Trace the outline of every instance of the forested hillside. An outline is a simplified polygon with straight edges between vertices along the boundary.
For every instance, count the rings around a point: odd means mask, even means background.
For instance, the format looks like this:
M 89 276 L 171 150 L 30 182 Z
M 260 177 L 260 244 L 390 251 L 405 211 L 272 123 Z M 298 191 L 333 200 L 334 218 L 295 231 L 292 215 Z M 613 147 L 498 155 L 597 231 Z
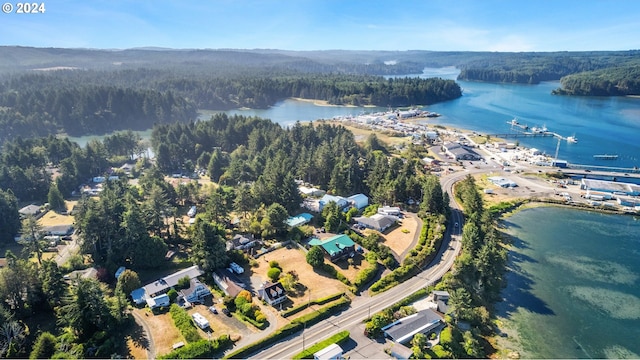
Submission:
M 555 94 L 578 95 L 613 96 L 636 95 L 640 95 L 640 60 L 636 65 L 606 69 L 591 72 L 587 72 L 565 76 L 561 80 L 562 88 L 554 91 Z
M 576 74 L 563 80 L 563 89 L 556 93 L 588 95 L 618 95 L 637 94 L 637 69 L 640 51 L 525 53 L 399 51 L 312 51 L 300 52 L 276 50 L 181 50 L 157 49 L 103 50 L 8 47 L 0 48 L 0 143 L 17 136 L 30 137 L 61 133 L 73 135 L 99 134 L 128 129 L 146 129 L 156 124 L 195 120 L 197 109 L 225 110 L 243 107 L 266 108 L 288 97 L 325 100 L 332 104 L 371 105 L 396 107 L 426 105 L 459 97 L 462 92 L 456 82 L 437 79 L 400 78 L 386 79 L 382 75 L 420 74 L 425 67 L 455 66 L 462 70 L 458 79 L 485 81 L 535 84 L 547 80 L 558 80 L 564 76 Z
M 460 66 L 462 70 L 458 79 L 463 80 L 474 80 L 481 81 L 537 84 L 542 81 L 558 80 L 566 75 L 601 69 L 608 69 L 632 62 L 637 62 L 640 58 L 640 51 L 619 51 L 615 52 L 566 52 L 544 53 L 498 53 L 477 58 L 469 61 Z
M 43 136 L 63 132 L 71 135 L 100 134 L 129 129 L 138 130 L 151 128 L 155 124 L 195 120 L 198 108 L 224 110 L 242 107 L 266 108 L 285 98 L 294 97 L 325 100 L 332 104 L 395 106 L 425 105 L 460 97 L 461 88 L 452 80 L 407 78 L 385 79 L 379 76 L 335 74 L 288 74 L 274 71 L 251 74 L 218 76 L 209 74 L 202 69 L 159 70 L 137 69 L 115 71 L 79 70 L 65 70 L 8 76 L 0 85 L 0 142 L 18 136 Z

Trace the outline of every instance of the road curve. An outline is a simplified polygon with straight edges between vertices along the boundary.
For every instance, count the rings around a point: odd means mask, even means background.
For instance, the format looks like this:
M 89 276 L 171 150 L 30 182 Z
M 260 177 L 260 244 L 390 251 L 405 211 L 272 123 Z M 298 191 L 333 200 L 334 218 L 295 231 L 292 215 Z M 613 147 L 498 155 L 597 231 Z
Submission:
M 367 298 L 357 297 L 353 300 L 351 307 L 311 327 L 305 329 L 302 333 L 295 334 L 270 347 L 252 355 L 256 359 L 282 359 L 291 358 L 305 348 L 338 332 L 355 326 L 371 315 L 392 305 L 401 299 L 439 280 L 444 274 L 450 270 L 461 248 L 460 234 L 464 219 L 459 206 L 455 201 L 453 194 L 453 185 L 464 178 L 468 174 L 464 173 L 446 177 L 441 179 L 441 187 L 449 194 L 451 209 L 450 225 L 448 227 L 438 254 L 431 263 L 422 270 L 419 274 L 388 291 Z M 452 225 L 458 223 L 457 227 Z

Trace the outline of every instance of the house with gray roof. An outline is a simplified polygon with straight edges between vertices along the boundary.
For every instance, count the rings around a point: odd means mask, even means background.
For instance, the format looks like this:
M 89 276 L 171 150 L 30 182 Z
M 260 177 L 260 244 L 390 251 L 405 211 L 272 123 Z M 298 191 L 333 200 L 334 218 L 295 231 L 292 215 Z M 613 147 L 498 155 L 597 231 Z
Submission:
M 394 216 L 379 214 L 375 214 L 370 217 L 357 217 L 353 219 L 357 224 L 368 228 L 376 230 L 380 232 L 384 232 L 385 231 L 395 224 L 398 218 Z
M 164 277 L 133 291 L 130 295 L 136 304 L 141 305 L 148 302 L 148 300 L 158 296 L 164 294 L 177 285 L 180 279 L 187 277 L 190 279 L 194 279 L 203 274 L 205 272 L 195 265 L 188 268 L 186 268 Z
M 427 334 L 437 328 L 444 323 L 443 317 L 436 312 L 430 309 L 426 309 L 398 320 L 382 328 L 385 336 L 395 342 L 403 344 L 409 343 L 413 338 L 413 336 L 419 333 Z

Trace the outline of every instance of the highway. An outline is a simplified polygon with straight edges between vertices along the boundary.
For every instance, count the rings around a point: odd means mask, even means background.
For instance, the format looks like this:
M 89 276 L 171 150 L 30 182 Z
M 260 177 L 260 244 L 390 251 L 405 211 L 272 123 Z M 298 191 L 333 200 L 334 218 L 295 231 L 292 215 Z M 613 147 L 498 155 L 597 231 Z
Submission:
M 262 359 L 284 359 L 291 358 L 302 350 L 340 331 L 357 329 L 367 317 L 390 306 L 407 296 L 435 282 L 451 269 L 455 259 L 461 248 L 460 236 L 464 218 L 458 204 L 455 202 L 452 190 L 454 183 L 464 178 L 468 173 L 460 173 L 441 178 L 442 188 L 449 194 L 451 209 L 450 225 L 445 234 L 442 245 L 435 259 L 418 274 L 412 278 L 383 293 L 371 297 L 365 296 L 358 296 L 354 298 L 350 307 L 342 312 L 304 330 L 302 334 L 298 333 L 258 353 L 254 354 L 249 358 Z M 457 222 L 458 226 L 454 226 Z

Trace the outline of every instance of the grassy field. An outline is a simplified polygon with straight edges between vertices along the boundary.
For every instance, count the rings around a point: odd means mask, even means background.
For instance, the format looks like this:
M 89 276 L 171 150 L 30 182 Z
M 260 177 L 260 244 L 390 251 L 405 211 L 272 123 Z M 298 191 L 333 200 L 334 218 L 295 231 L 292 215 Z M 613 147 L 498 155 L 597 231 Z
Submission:
M 281 248 L 265 255 L 258 259 L 259 266 L 251 268 L 255 275 L 261 276 L 265 281 L 269 279 L 266 274 L 269 268 L 269 261 L 276 260 L 282 269 L 282 273 L 293 270 L 298 274 L 300 283 L 307 287 L 306 291 L 298 297 L 289 297 L 292 301 L 294 306 L 306 302 L 311 298 L 312 300 L 325 297 L 340 292 L 346 291 L 347 287 L 338 280 L 317 273 L 306 261 L 306 255 L 302 250 L 295 248 Z M 347 272 L 338 267 L 338 270 L 347 276 Z
M 318 121 L 313 124 L 325 123 L 333 125 L 340 125 L 344 127 L 353 132 L 356 142 L 362 143 L 366 140 L 368 136 L 375 133 L 379 140 L 390 146 L 397 145 L 403 143 L 408 143 L 411 141 L 411 137 L 406 136 L 402 137 L 390 136 L 387 132 L 377 131 L 367 128 L 361 127 L 357 127 L 351 124 L 345 122 L 339 121 Z

